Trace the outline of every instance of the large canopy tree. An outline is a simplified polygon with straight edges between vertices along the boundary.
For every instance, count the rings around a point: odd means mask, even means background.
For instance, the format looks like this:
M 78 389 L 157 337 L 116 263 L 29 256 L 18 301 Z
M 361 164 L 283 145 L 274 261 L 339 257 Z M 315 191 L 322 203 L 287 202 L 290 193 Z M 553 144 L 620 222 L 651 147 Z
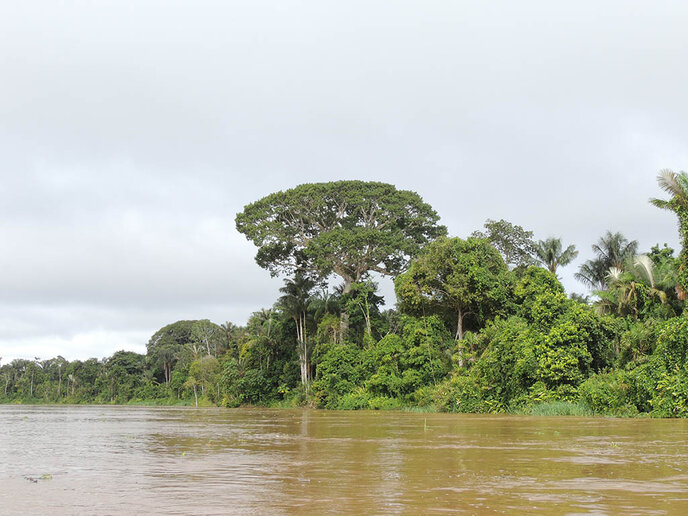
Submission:
M 360 281 L 365 274 L 372 271 L 387 275 L 396 275 L 406 267 L 410 258 L 417 254 L 425 244 L 446 233 L 446 228 L 437 224 L 439 216 L 417 193 L 395 189 L 393 185 L 377 182 L 347 181 L 324 183 L 304 184 L 288 190 L 274 193 L 246 206 L 236 217 L 236 228 L 258 247 L 256 262 L 274 275 L 281 273 L 310 272 L 324 279 L 333 273 L 344 279 L 344 293 L 348 293 L 352 285 Z

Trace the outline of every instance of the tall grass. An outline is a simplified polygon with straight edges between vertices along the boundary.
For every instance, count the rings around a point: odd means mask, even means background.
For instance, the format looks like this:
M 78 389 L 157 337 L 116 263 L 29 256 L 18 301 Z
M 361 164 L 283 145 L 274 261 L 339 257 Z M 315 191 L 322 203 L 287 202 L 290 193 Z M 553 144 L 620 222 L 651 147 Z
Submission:
M 554 401 L 550 402 L 544 402 L 527 408 L 523 411 L 526 415 L 539 416 L 594 416 L 595 414 L 587 405 L 580 403 L 576 403 L 564 401 Z

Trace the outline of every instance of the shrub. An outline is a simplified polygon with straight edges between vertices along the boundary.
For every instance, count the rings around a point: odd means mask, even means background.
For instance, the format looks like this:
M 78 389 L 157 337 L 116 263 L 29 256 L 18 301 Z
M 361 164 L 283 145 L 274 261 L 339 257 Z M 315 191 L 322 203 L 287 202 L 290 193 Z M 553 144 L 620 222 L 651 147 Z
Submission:
M 599 414 L 618 415 L 633 415 L 638 413 L 637 407 L 632 402 L 629 398 L 629 393 L 631 389 L 628 372 L 621 371 L 613 373 L 596 375 L 590 378 L 578 387 L 579 400 L 589 407 L 592 411 Z

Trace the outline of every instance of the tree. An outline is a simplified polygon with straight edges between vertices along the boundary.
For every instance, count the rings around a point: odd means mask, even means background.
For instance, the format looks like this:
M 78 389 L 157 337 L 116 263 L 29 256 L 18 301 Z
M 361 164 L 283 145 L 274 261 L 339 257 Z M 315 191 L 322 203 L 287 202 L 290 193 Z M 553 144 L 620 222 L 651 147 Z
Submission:
M 340 301 L 344 313 L 350 318 L 352 330 L 356 331 L 359 337 L 356 340 L 364 343 L 364 347 L 370 345 L 373 341 L 373 323 L 379 320 L 380 315 L 379 306 L 384 303 L 384 298 L 377 294 L 377 285 L 374 281 L 367 280 L 352 285 L 350 292 L 342 296 Z
M 429 314 L 436 313 L 446 317 L 452 315 L 455 324 L 455 339 L 462 340 L 464 331 L 464 319 L 469 315 L 478 323 L 482 323 L 485 318 L 494 313 L 506 295 L 506 276 L 508 269 L 496 249 L 485 240 L 474 238 L 464 240 L 457 238 L 442 238 L 426 246 L 422 254 L 415 258 L 407 272 L 397 277 L 394 288 L 403 310 L 416 314 Z
M 221 325 L 221 327 L 225 334 L 228 348 L 228 351 L 232 353 L 236 353 L 238 358 L 239 351 L 238 340 L 239 335 L 242 333 L 242 328 L 229 321 L 228 321 Z
M 498 221 L 488 219 L 484 225 L 486 232 L 476 231 L 470 236 L 477 238 L 487 239 L 500 253 L 508 267 L 526 266 L 534 264 L 535 244 L 532 239 L 533 235 L 533 231 L 528 231 L 517 225 L 512 224 L 502 219 Z
M 575 275 L 577 279 L 590 287 L 600 290 L 605 290 L 608 285 L 608 275 L 610 268 L 615 267 L 618 269 L 623 270 L 627 260 L 631 259 L 636 253 L 638 245 L 638 241 L 628 241 L 620 232 L 614 233 L 607 231 L 605 235 L 600 238 L 597 243 L 592 246 L 593 251 L 596 255 L 596 258 L 586 261 Z
M 226 337 L 227 333 L 219 326 L 206 319 L 196 321 L 192 324 L 190 337 L 191 341 L 199 345 L 203 348 L 208 356 L 211 355 L 217 357 L 227 345 Z
M 675 282 L 672 268 L 657 266 L 648 255 L 638 255 L 628 262 L 623 270 L 615 267 L 610 268 L 608 275 L 608 290 L 597 293 L 601 298 L 597 306 L 602 313 L 615 313 L 622 316 L 629 316 L 636 319 L 647 316 L 658 316 L 662 318 L 667 318 L 675 315 L 669 302 Z
M 672 197 L 668 200 L 654 198 L 649 201 L 655 206 L 672 211 L 677 215 L 682 248 L 679 258 L 680 265 L 679 266 L 677 290 L 680 299 L 686 299 L 688 296 L 688 174 L 682 171 L 677 173 L 667 169 L 663 169 L 659 174 L 657 179 L 660 187 Z
M 179 353 L 183 351 L 186 345 L 191 342 L 192 329 L 195 321 L 178 321 L 164 327 L 159 330 L 152 336 L 147 345 L 147 353 L 150 360 L 155 364 L 162 368 L 165 383 L 169 386 L 172 370 L 178 359 Z
M 401 272 L 426 243 L 446 233 L 446 228 L 437 224 L 439 218 L 435 211 L 414 192 L 398 190 L 392 185 L 376 182 L 350 181 L 338 181 L 325 183 L 304 184 L 283 192 L 277 192 L 246 206 L 236 217 L 236 228 L 258 247 L 256 262 L 273 275 L 283 273 L 292 274 L 299 270 L 311 272 L 324 279 L 333 273 L 344 279 L 344 295 L 370 271 L 392 276 Z
M 535 254 L 538 260 L 551 272 L 555 275 L 558 267 L 567 265 L 577 257 L 578 252 L 575 248 L 575 245 L 571 245 L 562 251 L 562 243 L 560 238 L 547 238 L 549 239 L 539 241 L 535 246 Z
M 193 388 L 195 401 L 195 406 L 198 407 L 198 386 L 200 386 L 203 394 L 207 393 L 213 393 L 217 390 L 219 390 L 220 364 L 216 358 L 207 354 L 206 356 L 196 360 L 191 364 L 188 377 L 184 385 Z M 219 397 L 219 393 L 216 395 Z
M 146 356 L 134 352 L 121 350 L 116 352 L 109 358 L 104 361 L 105 369 L 105 373 L 107 381 L 106 385 L 109 396 L 109 401 L 113 401 L 122 402 L 132 398 L 135 389 L 141 385 L 145 368 L 146 360 Z
M 285 280 L 285 284 L 280 290 L 284 295 L 280 298 L 279 303 L 286 315 L 294 320 L 296 327 L 296 334 L 297 346 L 300 364 L 301 376 L 301 381 L 305 390 L 308 391 L 310 384 L 310 360 L 311 348 L 308 337 L 308 321 L 311 292 L 316 285 L 316 282 L 301 272 L 297 272 L 293 280 L 289 279 Z

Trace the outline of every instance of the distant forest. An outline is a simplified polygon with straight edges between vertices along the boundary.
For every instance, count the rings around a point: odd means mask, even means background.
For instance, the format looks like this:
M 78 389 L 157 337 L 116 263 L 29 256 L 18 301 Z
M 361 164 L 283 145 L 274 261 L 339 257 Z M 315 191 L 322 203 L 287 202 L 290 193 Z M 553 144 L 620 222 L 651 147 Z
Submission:
M 504 220 L 488 220 L 482 229 L 465 238 L 448 236 L 435 211 L 416 194 L 385 183 L 353 181 L 306 184 L 270 195 L 245 207 L 236 217 L 236 228 L 257 246 L 256 264 L 285 279 L 280 296 L 271 307 L 254 312 L 245 326 L 201 320 L 176 321 L 161 328 L 148 341 L 146 355 L 121 350 L 102 360 L 15 360 L 0 367 L 1 403 L 151 403 L 155 404 L 309 406 L 331 409 L 399 409 L 459 412 L 684 417 L 688 414 L 688 315 L 684 312 L 688 293 L 688 174 L 663 170 L 657 180 L 665 195 L 649 202 L 676 213 L 682 248 L 678 254 L 664 244 L 641 250 L 636 242 L 613 230 L 602 235 L 593 247 L 595 257 L 582 265 L 575 276 L 592 291 L 591 296 L 567 295 L 556 274 L 579 254 L 575 246 L 556 237 L 535 241 L 532 232 Z M 371 273 L 394 277 L 397 307 L 385 310 Z

